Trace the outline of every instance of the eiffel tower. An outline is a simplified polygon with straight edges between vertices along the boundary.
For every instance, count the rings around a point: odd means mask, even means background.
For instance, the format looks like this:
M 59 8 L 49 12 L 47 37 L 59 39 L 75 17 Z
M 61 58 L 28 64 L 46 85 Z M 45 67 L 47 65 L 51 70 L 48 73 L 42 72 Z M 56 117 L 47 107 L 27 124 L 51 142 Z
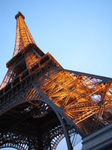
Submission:
M 64 69 L 53 57 L 50 53 L 45 54 L 36 44 L 32 37 L 28 28 L 25 22 L 25 18 L 21 12 L 19 12 L 15 17 L 17 21 L 16 34 L 16 38 L 14 51 L 12 59 L 8 61 L 6 65 L 8 70 L 1 84 L 0 89 L 0 148 L 7 147 L 12 147 L 21 150 L 55 150 L 60 141 L 65 137 L 67 144 L 68 149 L 72 150 L 74 146 L 74 141 L 76 134 L 80 134 L 82 138 L 83 138 L 112 123 L 112 79 L 110 78 L 84 73 L 68 70 Z

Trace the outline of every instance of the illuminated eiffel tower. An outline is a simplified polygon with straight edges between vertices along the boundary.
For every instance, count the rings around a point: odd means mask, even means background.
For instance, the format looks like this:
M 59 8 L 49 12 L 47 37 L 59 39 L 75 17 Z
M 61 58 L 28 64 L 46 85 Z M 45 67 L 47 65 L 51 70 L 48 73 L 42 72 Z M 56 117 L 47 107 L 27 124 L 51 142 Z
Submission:
M 6 63 L 8 70 L 2 82 L 0 88 L 0 148 L 7 147 L 12 147 L 21 150 L 47 150 L 49 149 L 54 150 L 57 146 L 60 141 L 65 137 L 67 144 L 69 150 L 72 150 L 74 146 L 74 138 L 78 132 L 83 138 L 112 123 L 112 79 L 74 71 L 66 70 L 52 57 L 50 53 L 44 54 L 34 41 L 24 20 L 23 14 L 19 12 L 15 17 L 17 21 L 16 36 L 15 48 L 12 59 Z

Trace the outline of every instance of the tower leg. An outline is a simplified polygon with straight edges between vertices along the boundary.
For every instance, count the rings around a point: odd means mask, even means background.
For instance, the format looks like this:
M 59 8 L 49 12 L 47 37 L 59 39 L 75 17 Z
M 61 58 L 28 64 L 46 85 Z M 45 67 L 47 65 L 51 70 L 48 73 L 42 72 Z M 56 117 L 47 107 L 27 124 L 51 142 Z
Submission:
M 60 123 L 62 126 L 64 134 L 67 144 L 68 150 L 73 150 L 69 135 L 66 128 L 64 123 L 60 115 L 57 110 L 58 109 L 51 101 L 46 94 L 44 94 L 33 82 L 33 85 L 37 92 L 41 95 L 43 95 L 41 96 L 45 99 L 44 103 L 46 101 L 47 104 L 53 109 L 57 116 L 60 122 Z
M 70 138 L 65 125 L 61 117 L 57 112 L 56 114 L 62 126 L 64 133 L 67 144 L 68 150 L 73 150 L 72 144 L 71 143 Z

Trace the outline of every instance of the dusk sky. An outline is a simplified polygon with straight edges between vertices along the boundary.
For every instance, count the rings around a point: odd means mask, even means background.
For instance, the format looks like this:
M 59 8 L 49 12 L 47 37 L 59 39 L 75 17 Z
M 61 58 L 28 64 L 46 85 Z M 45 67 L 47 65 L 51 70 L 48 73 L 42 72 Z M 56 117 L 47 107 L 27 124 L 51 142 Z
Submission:
M 111 77 L 112 79 L 112 17 L 112 0 L 31 0 L 26 0 L 22 1 L 18 0 L 1 0 L 0 3 L 0 46 L 1 44 L 0 51 L 0 84 L 5 76 L 7 70 L 6 66 L 6 62 L 12 58 L 13 53 L 15 44 L 16 30 L 16 24 L 15 15 L 20 11 L 25 17 L 25 21 L 36 43 L 44 53 L 48 52 L 66 69 L 82 72 L 104 76 Z M 58 147 L 57 150 L 61 150 L 62 148 L 66 149 L 62 143 L 59 149 Z

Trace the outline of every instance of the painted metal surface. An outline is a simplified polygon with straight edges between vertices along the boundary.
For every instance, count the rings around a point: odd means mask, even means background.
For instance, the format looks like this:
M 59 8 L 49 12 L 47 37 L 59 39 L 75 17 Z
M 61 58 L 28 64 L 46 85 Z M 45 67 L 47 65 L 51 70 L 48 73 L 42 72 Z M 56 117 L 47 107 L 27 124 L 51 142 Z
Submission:
M 27 150 L 30 149 L 50 149 L 54 150 L 63 137 L 65 136 L 67 142 L 68 150 L 73 149 L 74 141 L 72 137 L 78 133 L 83 137 L 87 136 L 104 127 L 112 123 L 112 79 L 73 71 L 65 70 L 49 53 L 45 54 L 37 47 L 28 29 L 24 20 L 24 16 L 19 12 L 16 16 L 17 23 L 15 47 L 14 51 L 13 58 L 7 63 L 8 71 L 0 87 L 0 147 L 6 147 L 10 145 L 13 147 L 20 146 Z

